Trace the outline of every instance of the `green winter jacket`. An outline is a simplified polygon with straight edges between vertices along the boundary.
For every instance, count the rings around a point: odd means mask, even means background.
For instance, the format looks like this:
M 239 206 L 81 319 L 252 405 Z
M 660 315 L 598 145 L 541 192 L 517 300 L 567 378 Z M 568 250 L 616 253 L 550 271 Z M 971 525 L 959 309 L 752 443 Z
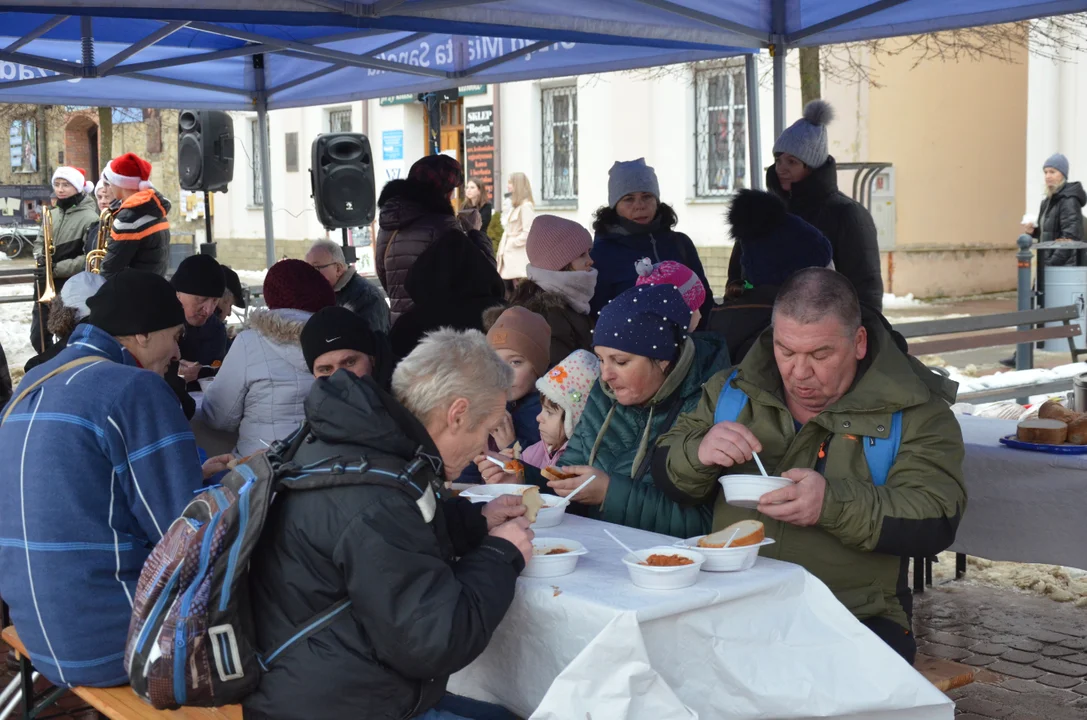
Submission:
M 899 350 L 884 327 L 869 327 L 869 351 L 850 390 L 839 401 L 797 430 L 785 402 L 773 351 L 772 330 L 765 331 L 740 365 L 735 383 L 750 398 L 737 420 L 752 430 L 763 446 L 760 456 L 768 472 L 776 475 L 793 468 L 816 468 L 820 446 L 828 439 L 824 473 L 827 483 L 821 518 L 815 527 L 799 527 L 775 521 L 754 511 L 726 505 L 717 478 L 724 473 L 759 474 L 754 462 L 727 469 L 703 466 L 698 459 L 698 447 L 713 422 L 716 403 L 731 368 L 708 381 L 696 411 L 683 416 L 660 442 L 653 464 L 661 489 L 678 501 L 701 503 L 715 499 L 713 526 L 715 530 L 745 518 L 757 518 L 766 524 L 766 535 L 777 542 L 762 549 L 763 556 L 797 563 L 822 580 L 859 620 L 881 615 L 909 629 L 912 604 L 906 579 L 907 558 L 934 555 L 950 546 L 967 503 L 962 468 L 964 449 L 960 428 L 948 405 L 955 397 L 938 394 L 947 384 Z M 902 411 L 901 444 L 884 486 L 873 485 L 861 444 L 866 437 L 887 437 L 895 411 Z
M 620 405 L 605 384 L 598 381 L 591 392 L 586 406 L 561 461 L 562 465 L 591 465 L 609 474 L 610 483 L 604 502 L 599 508 L 590 510 L 589 515 L 605 521 L 684 538 L 708 532 L 712 514 L 710 503 L 682 507 L 655 487 L 649 461 L 657 440 L 675 420 L 679 412 L 691 411 L 700 400 L 702 383 L 729 365 L 727 345 L 720 336 L 695 334 L 686 344 L 674 371 L 670 373 L 661 389 L 645 406 L 628 407 Z M 640 465 L 645 468 L 639 477 L 632 479 Z M 677 402 L 681 404 L 677 412 L 672 412 Z
M 100 220 L 96 200 L 92 194 L 84 194 L 82 200 L 67 210 L 56 207 L 48 209 L 52 222 L 52 239 L 54 250 L 52 257 L 54 278 L 65 279 L 85 270 L 85 259 L 84 244 L 89 227 Z M 34 255 L 39 258 L 43 252 L 44 237 L 40 232 L 34 244 Z

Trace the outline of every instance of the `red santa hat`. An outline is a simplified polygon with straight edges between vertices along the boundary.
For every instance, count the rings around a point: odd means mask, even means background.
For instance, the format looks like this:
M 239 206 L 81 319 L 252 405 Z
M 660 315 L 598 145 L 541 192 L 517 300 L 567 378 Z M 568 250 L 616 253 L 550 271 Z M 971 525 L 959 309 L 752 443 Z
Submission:
M 60 166 L 55 171 L 50 182 L 55 182 L 58 178 L 66 181 L 76 188 L 77 192 L 93 192 L 95 186 L 86 180 L 86 173 L 84 169 L 70 166 Z
M 103 175 L 109 184 L 131 190 L 147 190 L 153 187 L 149 180 L 152 167 L 151 163 L 133 153 L 127 153 L 109 161 Z

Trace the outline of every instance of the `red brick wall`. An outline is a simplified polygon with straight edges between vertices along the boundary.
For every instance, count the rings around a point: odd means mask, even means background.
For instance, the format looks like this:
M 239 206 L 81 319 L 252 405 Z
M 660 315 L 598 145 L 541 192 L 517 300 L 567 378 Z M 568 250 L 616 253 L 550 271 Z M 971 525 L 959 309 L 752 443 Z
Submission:
M 71 116 L 65 128 L 64 140 L 65 154 L 65 165 L 83 168 L 87 171 L 88 176 L 97 176 L 96 169 L 92 167 L 92 153 L 88 133 L 97 123 L 86 114 L 76 113 Z

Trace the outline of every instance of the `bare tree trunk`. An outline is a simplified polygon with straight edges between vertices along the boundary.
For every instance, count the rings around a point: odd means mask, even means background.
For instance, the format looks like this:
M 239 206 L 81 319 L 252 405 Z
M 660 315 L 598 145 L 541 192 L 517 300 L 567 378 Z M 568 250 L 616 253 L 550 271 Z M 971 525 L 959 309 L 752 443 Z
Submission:
M 799 66 L 801 85 L 802 105 L 806 106 L 810 101 L 821 97 L 820 48 L 816 47 L 801 47 L 799 51 Z
M 42 105 L 37 108 L 36 114 L 38 150 L 38 170 L 43 185 L 51 185 L 51 178 L 56 157 L 51 155 L 49 151 L 49 127 L 51 106 Z
M 99 166 L 98 170 L 100 173 L 105 166 L 113 157 L 112 143 L 113 137 L 112 108 L 108 107 L 98 107 Z

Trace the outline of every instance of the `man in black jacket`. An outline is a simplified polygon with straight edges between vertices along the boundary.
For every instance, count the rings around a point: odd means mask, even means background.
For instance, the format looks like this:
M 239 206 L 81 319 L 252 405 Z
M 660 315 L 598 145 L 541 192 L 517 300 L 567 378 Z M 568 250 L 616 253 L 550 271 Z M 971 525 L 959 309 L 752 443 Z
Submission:
M 315 242 L 305 256 L 305 261 L 318 270 L 334 289 L 338 306 L 347 308 L 365 320 L 373 332 L 388 335 L 390 328 L 390 317 L 389 306 L 383 294 L 377 287 L 358 275 L 354 266 L 347 264 L 342 246 L 326 239 Z
M 447 677 L 470 663 L 483 651 L 514 598 L 515 580 L 532 554 L 532 535 L 519 497 L 505 497 L 483 506 L 444 496 L 443 480 L 455 478 L 486 445 L 489 432 L 502 418 L 513 374 L 491 349 L 481 333 L 444 330 L 431 335 L 398 366 L 393 378 L 394 397 L 384 393 L 370 377 L 361 378 L 345 370 L 316 380 L 305 407 L 311 435 L 294 458 L 300 466 L 342 457 L 344 464 L 369 463 L 368 482 L 351 484 L 330 474 L 327 486 L 282 494 L 275 502 L 249 568 L 257 645 L 267 655 L 299 630 L 319 621 L 324 627 L 270 661 L 257 690 L 244 701 L 245 717 L 255 720 L 334 720 L 363 717 L 368 720 L 513 718 L 501 708 L 446 694 Z M 414 461 L 417 473 L 404 473 Z

